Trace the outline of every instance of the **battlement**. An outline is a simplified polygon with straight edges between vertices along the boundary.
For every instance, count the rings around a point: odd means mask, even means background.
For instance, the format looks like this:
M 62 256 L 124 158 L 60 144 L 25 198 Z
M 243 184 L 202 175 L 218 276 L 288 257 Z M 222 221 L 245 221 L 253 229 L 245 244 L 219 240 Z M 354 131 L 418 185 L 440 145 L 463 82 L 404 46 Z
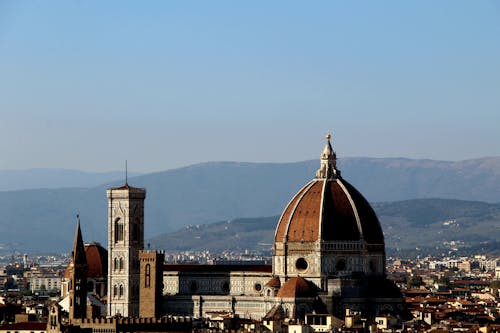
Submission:
M 87 319 L 75 320 L 75 323 L 79 323 L 86 326 L 89 325 L 108 325 L 113 326 L 118 325 L 141 324 L 149 324 L 188 323 L 193 322 L 192 317 L 184 316 L 164 316 L 159 318 L 153 318 L 131 317 L 103 317 Z
M 139 253 L 139 257 L 140 261 L 152 261 L 156 260 L 161 261 L 162 264 L 164 260 L 164 256 L 165 252 L 160 250 L 140 250 Z

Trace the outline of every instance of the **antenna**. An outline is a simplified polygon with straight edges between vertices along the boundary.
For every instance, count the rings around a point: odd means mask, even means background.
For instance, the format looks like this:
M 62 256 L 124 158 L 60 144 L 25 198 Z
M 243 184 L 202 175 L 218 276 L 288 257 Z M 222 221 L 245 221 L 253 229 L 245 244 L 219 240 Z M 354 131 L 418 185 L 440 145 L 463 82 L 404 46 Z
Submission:
M 128 171 L 127 160 L 125 160 L 125 183 L 127 186 L 128 182 Z

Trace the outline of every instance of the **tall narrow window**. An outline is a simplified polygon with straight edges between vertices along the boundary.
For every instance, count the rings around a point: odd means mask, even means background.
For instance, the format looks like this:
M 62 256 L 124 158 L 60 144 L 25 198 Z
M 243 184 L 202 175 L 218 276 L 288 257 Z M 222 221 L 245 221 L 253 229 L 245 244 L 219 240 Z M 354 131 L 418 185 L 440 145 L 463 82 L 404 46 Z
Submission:
M 120 258 L 119 261 L 119 270 L 122 271 L 124 267 L 124 262 L 123 258 Z
M 114 224 L 115 232 L 115 242 L 122 241 L 123 241 L 124 235 L 124 228 L 123 223 L 119 217 L 115 220 Z
M 118 289 L 117 285 L 114 285 L 113 290 L 113 295 L 115 298 L 118 294 Z
M 151 277 L 150 274 L 150 264 L 146 264 L 145 269 L 145 288 L 150 288 Z
M 114 260 L 114 269 L 115 271 L 119 269 L 118 262 L 118 258 L 115 257 Z
M 138 221 L 137 219 L 133 225 L 132 223 L 132 241 L 139 241 L 139 226 Z
M 122 298 L 124 293 L 124 289 L 123 285 L 120 285 L 119 288 L 119 297 Z

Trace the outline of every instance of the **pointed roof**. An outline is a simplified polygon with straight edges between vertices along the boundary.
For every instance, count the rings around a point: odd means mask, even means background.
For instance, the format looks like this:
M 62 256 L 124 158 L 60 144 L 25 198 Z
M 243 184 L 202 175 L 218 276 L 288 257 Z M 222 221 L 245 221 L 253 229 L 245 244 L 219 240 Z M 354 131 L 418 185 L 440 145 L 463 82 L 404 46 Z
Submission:
M 73 264 L 78 265 L 86 265 L 87 263 L 85 252 L 85 249 L 82 236 L 80 225 L 80 219 L 78 214 L 77 216 L 77 226 L 75 234 L 75 236 L 72 249 L 71 257 Z
M 268 287 L 279 288 L 281 287 L 281 283 L 279 278 L 280 277 L 276 276 L 267 282 L 265 286 Z
M 321 155 L 321 159 L 328 159 L 331 157 L 335 157 L 335 154 L 331 145 L 330 138 L 331 140 L 331 135 L 329 132 L 326 136 L 327 142 L 323 151 Z
M 269 311 L 262 319 L 265 320 L 281 320 L 285 319 L 286 315 L 284 310 L 281 304 L 275 304 Z
M 290 298 L 311 297 L 315 297 L 317 294 L 312 285 L 305 279 L 299 276 L 288 279 L 278 291 L 277 297 L 282 298 Z

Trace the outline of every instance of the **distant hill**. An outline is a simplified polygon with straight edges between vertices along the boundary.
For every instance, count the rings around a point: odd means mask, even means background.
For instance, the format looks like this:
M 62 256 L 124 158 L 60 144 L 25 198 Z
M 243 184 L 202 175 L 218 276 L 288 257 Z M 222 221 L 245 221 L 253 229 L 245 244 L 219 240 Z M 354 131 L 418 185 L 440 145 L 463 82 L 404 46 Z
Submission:
M 154 248 L 175 251 L 196 250 L 194 251 L 209 250 L 213 251 L 234 250 L 243 250 L 247 249 L 258 250 L 269 250 L 273 243 L 274 231 L 279 218 L 277 215 L 272 217 L 252 218 L 243 218 L 212 223 L 210 224 L 192 225 L 186 226 L 176 231 L 168 233 L 163 233 L 146 241 Z
M 291 198 L 314 174 L 319 165 L 319 160 L 291 163 L 259 163 L 213 162 L 129 178 L 130 185 L 147 188 L 145 216 L 146 221 L 145 230 L 147 237 L 180 229 L 187 225 L 195 225 L 241 218 L 278 215 Z M 418 198 L 445 198 L 494 202 L 500 202 L 500 158 L 488 158 L 456 162 L 405 159 L 345 158 L 338 162 L 344 178 L 359 189 L 370 202 L 395 201 Z M 85 240 L 94 240 L 106 244 L 107 215 L 106 188 L 123 184 L 120 180 L 95 187 L 79 188 L 25 190 L 0 192 L 0 247 L 25 251 L 68 251 L 74 233 L 76 213 L 80 213 L 82 226 Z
M 489 247 L 489 251 L 500 252 L 500 204 L 491 204 L 479 202 L 444 199 L 418 199 L 396 202 L 375 204 L 374 208 L 381 222 L 386 241 L 386 247 L 392 250 L 424 248 L 439 248 L 444 252 L 451 250 L 477 249 L 482 246 Z M 161 234 L 147 241 L 154 247 L 171 251 L 188 250 L 206 250 L 219 251 L 227 249 L 232 250 L 269 250 L 273 244 L 274 232 L 280 216 L 246 219 L 238 219 L 185 227 L 174 232 Z
M 500 204 L 495 204 L 472 201 L 441 199 L 418 199 L 387 203 L 378 203 L 373 206 L 382 224 L 387 247 L 394 249 L 409 249 L 426 248 L 453 249 L 457 250 L 473 247 L 477 249 L 483 247 L 500 254 Z

